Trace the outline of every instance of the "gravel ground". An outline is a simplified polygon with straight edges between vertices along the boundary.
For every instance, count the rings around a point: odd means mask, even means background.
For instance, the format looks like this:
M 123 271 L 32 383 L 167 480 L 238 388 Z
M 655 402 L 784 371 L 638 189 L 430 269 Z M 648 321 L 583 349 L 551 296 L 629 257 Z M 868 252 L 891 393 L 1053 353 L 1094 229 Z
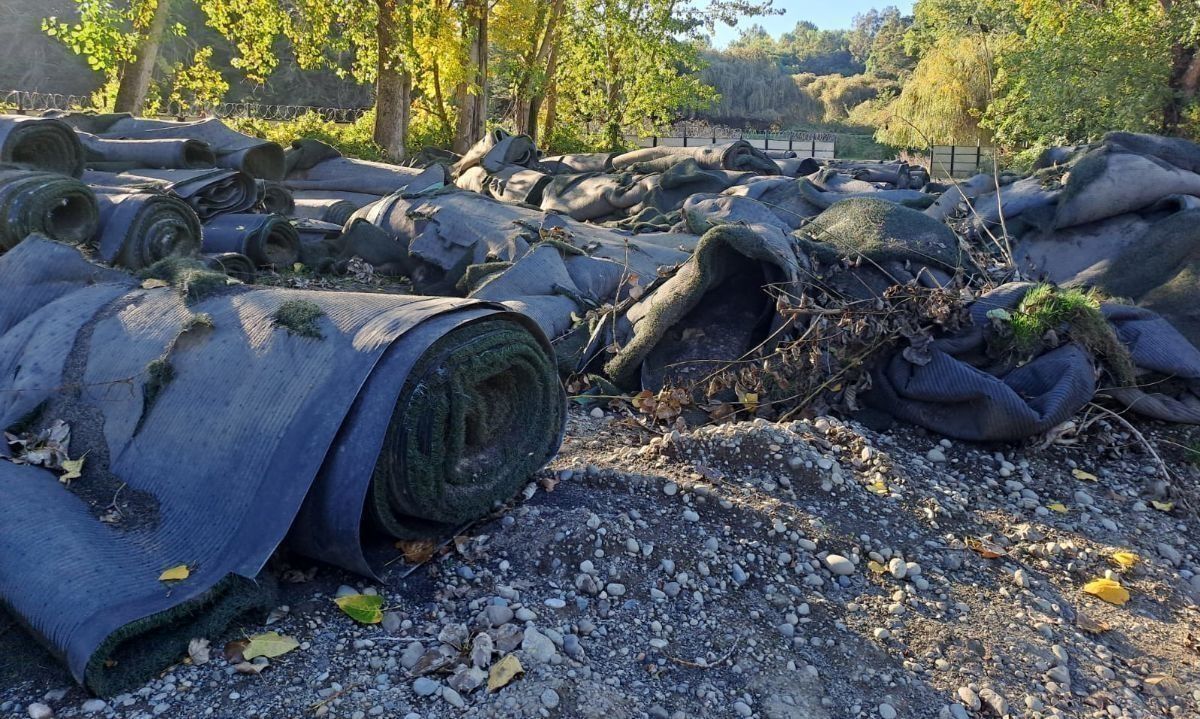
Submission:
M 471 529 L 406 577 L 397 564 L 379 585 L 295 558 L 278 557 L 275 568 L 285 579 L 283 602 L 269 626 L 245 626 L 211 639 L 213 657 L 203 666 L 183 661 L 131 694 L 92 700 L 9 619 L 0 618 L 0 717 L 520 717 L 621 718 L 751 717 L 797 719 L 872 717 L 1199 717 L 1200 708 L 1199 524 L 1180 496 L 1169 511 L 1160 472 L 1141 444 L 1122 424 L 1100 419 L 1078 438 L 1068 435 L 1045 447 L 985 447 L 952 442 L 903 426 L 880 432 L 826 418 L 782 424 L 754 421 L 656 436 L 622 413 L 575 410 L 561 456 L 526 489 L 524 500 Z M 302 643 L 255 674 L 239 673 L 220 650 L 227 641 L 271 629 Z M 1189 460 L 1192 430 L 1139 424 L 1170 466 L 1178 487 L 1196 487 L 1200 474 Z M 334 596 L 359 592 L 383 594 L 387 611 L 382 625 L 360 626 L 336 609 Z M 1081 591 L 1088 581 L 1108 575 L 1129 590 L 1131 600 L 1118 607 Z M 504 688 L 488 691 L 488 669 L 511 653 L 525 670 Z M 1124 569 L 1111 558 L 1119 550 L 1137 554 L 1137 564 Z

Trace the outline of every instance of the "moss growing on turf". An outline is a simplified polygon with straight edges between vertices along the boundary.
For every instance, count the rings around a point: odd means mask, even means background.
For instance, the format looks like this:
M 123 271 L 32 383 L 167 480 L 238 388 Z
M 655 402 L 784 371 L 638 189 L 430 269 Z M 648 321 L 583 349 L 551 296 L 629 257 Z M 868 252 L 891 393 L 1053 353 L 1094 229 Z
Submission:
M 289 300 L 280 305 L 274 316 L 274 321 L 277 326 L 287 329 L 290 334 L 317 339 L 324 339 L 316 321 L 326 313 L 315 303 L 305 300 Z
M 139 418 L 136 432 L 149 414 L 157 399 L 175 377 L 174 369 L 167 357 L 163 357 L 149 362 L 145 367 L 146 378 L 143 383 L 143 408 Z
M 197 329 L 213 329 L 215 326 L 212 316 L 208 313 L 195 313 L 184 322 L 182 330 L 185 332 Z
M 208 268 L 197 260 L 181 257 L 169 257 L 158 261 L 138 274 L 141 279 L 156 279 L 167 282 L 180 291 L 189 302 L 198 301 L 210 296 L 230 285 L 239 283 L 226 275 Z
M 1052 331 L 1064 331 L 1073 340 L 1081 344 L 1099 358 L 1118 381 L 1128 384 L 1133 381 L 1135 370 L 1129 354 L 1100 310 L 1100 297 L 1094 290 L 1062 289 L 1046 284 L 1038 284 L 1025 295 L 1009 321 L 1014 349 L 1021 354 L 1036 354 L 1041 348 L 1045 337 Z

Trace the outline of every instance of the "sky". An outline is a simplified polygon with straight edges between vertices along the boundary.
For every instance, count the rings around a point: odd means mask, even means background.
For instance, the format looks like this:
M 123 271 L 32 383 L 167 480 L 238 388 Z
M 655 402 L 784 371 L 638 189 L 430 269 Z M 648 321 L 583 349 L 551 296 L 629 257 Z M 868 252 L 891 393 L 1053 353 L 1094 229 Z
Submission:
M 807 20 L 824 29 L 849 29 L 854 16 L 875 8 L 881 9 L 889 5 L 894 5 L 906 14 L 911 14 L 912 0 L 775 0 L 774 6 L 785 11 L 783 15 L 753 18 L 733 28 L 723 25 L 718 26 L 714 39 L 714 46 L 719 48 L 736 38 L 743 28 L 755 24 L 760 24 L 772 35 L 776 37 L 792 29 L 797 22 Z

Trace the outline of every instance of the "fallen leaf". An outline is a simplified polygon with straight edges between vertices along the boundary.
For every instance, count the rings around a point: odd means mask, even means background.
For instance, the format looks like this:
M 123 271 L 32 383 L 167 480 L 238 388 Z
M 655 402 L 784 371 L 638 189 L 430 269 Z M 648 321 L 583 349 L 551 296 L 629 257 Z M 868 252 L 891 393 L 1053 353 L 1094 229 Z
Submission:
M 274 608 L 270 611 L 265 621 L 265 625 L 268 626 L 278 622 L 287 617 L 290 612 L 290 608 L 286 605 L 282 605 L 282 606 Z
M 1152 500 L 1151 503 L 1156 510 L 1164 512 L 1169 512 L 1174 509 L 1175 503 L 1171 501 L 1164 502 L 1156 500 Z
M 248 640 L 243 639 L 241 640 L 234 640 L 227 643 L 223 650 L 224 658 L 231 664 L 237 664 L 245 661 L 244 652 L 249 644 Z
M 1007 552 L 1003 548 L 996 544 L 989 541 L 971 537 L 966 537 L 964 542 L 968 548 L 976 552 L 986 559 L 993 559 L 1006 556 Z
M 880 496 L 887 496 L 890 494 L 890 490 L 886 484 L 880 480 L 875 481 L 865 487 L 871 492 Z
M 552 475 L 538 478 L 538 483 L 544 492 L 553 492 L 559 482 L 557 475 Z
M 1083 588 L 1084 592 L 1096 596 L 1106 602 L 1120 606 L 1129 601 L 1130 593 L 1116 581 L 1106 578 L 1098 578 L 1087 583 Z
M 168 287 L 169 283 L 163 280 L 155 278 L 150 278 L 143 281 L 141 285 L 142 289 L 152 289 Z
M 335 598 L 334 602 L 342 611 L 356 621 L 363 624 L 377 624 L 381 622 L 383 617 L 383 597 L 376 595 L 353 594 Z
M 241 662 L 234 667 L 237 672 L 241 674 L 254 675 L 258 675 L 269 666 L 269 663 L 263 663 Z
M 1175 696 L 1183 694 L 1186 690 L 1180 681 L 1174 677 L 1169 675 L 1155 674 L 1146 678 L 1144 682 L 1148 692 L 1156 696 L 1165 697 Z
M 69 484 L 73 479 L 80 479 L 86 455 L 76 460 L 65 460 L 60 464 L 65 473 L 59 477 L 59 481 L 65 484 Z
M 1096 620 L 1082 613 L 1077 613 L 1075 623 L 1079 628 L 1086 632 L 1094 634 L 1099 634 L 1110 630 L 1111 626 L 1107 623 L 1099 620 Z
M 185 564 L 173 567 L 162 572 L 158 579 L 163 582 L 172 581 L 181 581 L 187 579 L 190 575 L 190 568 Z
M 867 564 L 868 569 L 872 572 L 876 574 L 882 574 L 888 571 L 886 566 L 874 560 L 870 560 Z
M 509 653 L 494 664 L 489 670 L 488 683 L 488 690 L 492 692 L 496 691 L 511 683 L 517 675 L 524 673 L 523 667 L 515 654 Z
M 433 541 L 427 540 L 407 540 L 396 542 L 395 547 L 400 550 L 406 562 L 413 564 L 420 564 L 428 561 L 434 556 L 437 546 Z
M 1089 472 L 1077 468 L 1072 470 L 1072 475 L 1077 479 L 1085 481 L 1097 482 L 1099 477 Z
M 299 647 L 299 642 L 290 637 L 281 635 L 273 631 L 251 637 L 247 645 L 242 652 L 243 657 L 248 660 L 260 657 L 274 658 L 288 653 Z
M 1047 508 L 1058 513 L 1067 513 L 1069 510 L 1065 505 L 1060 502 L 1055 502 L 1047 505 L 1046 504 Z
M 1118 565 L 1123 570 L 1128 570 L 1137 564 L 1140 560 L 1139 556 L 1134 553 L 1126 551 L 1116 551 L 1111 556 L 1112 561 Z
M 198 666 L 206 664 L 210 661 L 210 643 L 208 639 L 200 638 L 194 638 L 189 642 L 188 651 L 188 656 L 192 664 Z

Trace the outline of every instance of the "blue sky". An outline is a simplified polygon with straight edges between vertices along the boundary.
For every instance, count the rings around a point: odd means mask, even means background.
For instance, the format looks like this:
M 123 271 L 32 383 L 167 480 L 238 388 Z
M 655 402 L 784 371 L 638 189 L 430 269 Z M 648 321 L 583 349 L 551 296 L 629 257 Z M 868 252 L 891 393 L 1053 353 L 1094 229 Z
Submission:
M 722 25 L 718 27 L 714 39 L 714 46 L 723 47 L 738 35 L 743 27 L 759 23 L 772 35 L 777 36 L 792 29 L 798 21 L 809 20 L 822 29 L 845 29 L 850 27 L 854 16 L 874 8 L 882 8 L 892 4 L 906 14 L 910 14 L 913 0 L 775 0 L 774 7 L 785 10 L 785 14 L 760 18 L 752 18 L 734 28 Z

